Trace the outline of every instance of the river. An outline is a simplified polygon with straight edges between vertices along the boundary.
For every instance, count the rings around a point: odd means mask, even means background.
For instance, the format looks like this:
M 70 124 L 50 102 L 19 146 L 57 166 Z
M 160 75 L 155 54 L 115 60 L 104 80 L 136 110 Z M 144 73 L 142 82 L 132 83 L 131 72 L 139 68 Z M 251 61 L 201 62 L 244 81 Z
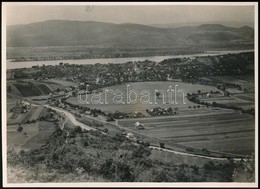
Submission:
M 226 54 L 231 53 L 252 52 L 255 50 L 231 50 L 229 51 L 209 51 L 205 53 L 194 54 L 182 55 L 162 56 L 141 57 L 137 57 L 119 58 L 114 58 L 94 59 L 87 59 L 67 60 L 60 60 L 42 61 L 38 61 L 18 62 L 13 62 L 9 59 L 6 60 L 7 66 L 6 64 L 7 69 L 29 68 L 33 66 L 40 65 L 38 66 L 47 65 L 56 65 L 60 63 L 60 62 L 72 64 L 80 64 L 78 65 L 87 64 L 94 64 L 98 63 L 102 64 L 115 63 L 123 63 L 131 61 L 143 61 L 148 60 L 152 61 L 159 62 L 165 59 L 176 58 L 188 57 L 203 56 L 210 56 Z

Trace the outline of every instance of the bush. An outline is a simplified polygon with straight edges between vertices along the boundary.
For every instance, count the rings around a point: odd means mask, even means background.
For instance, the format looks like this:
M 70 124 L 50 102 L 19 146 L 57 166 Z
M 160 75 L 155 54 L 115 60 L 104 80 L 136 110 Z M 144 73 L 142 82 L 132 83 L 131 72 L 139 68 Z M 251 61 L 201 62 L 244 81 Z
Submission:
M 69 133 L 69 138 L 75 138 L 76 136 L 76 132 L 74 130 Z
M 124 142 L 126 138 L 124 138 L 126 137 L 121 135 L 117 133 L 116 134 L 112 139 L 115 141 L 122 142 Z
M 188 182 L 189 180 L 189 179 L 185 174 L 183 170 L 179 169 L 176 174 L 177 182 Z
M 193 168 L 193 173 L 198 174 L 199 174 L 199 167 L 195 165 L 191 166 L 192 170 Z
M 22 132 L 23 131 L 23 127 L 21 126 L 20 125 L 17 129 L 18 132 Z
M 165 148 L 165 144 L 162 142 L 160 142 L 160 148 Z
M 144 142 L 141 144 L 145 147 L 149 147 L 150 145 L 151 144 L 147 141 L 145 142 Z
M 115 171 L 116 169 L 115 176 L 115 181 L 120 182 L 130 182 L 134 181 L 135 178 L 133 174 L 132 175 L 132 170 L 128 164 L 124 162 L 115 162 Z
M 206 148 L 202 148 L 202 152 L 205 154 L 210 154 L 209 150 Z
M 203 168 L 207 171 L 214 170 L 216 169 L 216 167 L 213 161 L 209 161 L 208 163 L 204 164 Z
M 102 130 L 104 131 L 102 132 L 108 133 L 108 129 L 106 128 Z
M 194 152 L 193 148 L 188 147 L 187 149 L 186 147 L 186 151 L 189 152 Z
M 133 150 L 133 152 L 132 157 L 135 158 L 141 158 L 150 156 L 151 152 L 149 148 L 144 148 L 146 147 L 139 145 L 141 146 L 139 146 Z
M 152 178 L 152 181 L 157 182 L 171 182 L 172 180 L 173 179 L 168 176 L 168 172 L 164 169 L 160 168 L 159 169 L 157 168 L 158 169 L 153 169 L 152 174 L 154 178 Z
M 106 120 L 107 122 L 114 121 L 116 120 L 112 117 L 108 117 Z
M 89 144 L 87 140 L 86 139 L 83 143 L 83 145 L 86 146 L 84 147 L 89 146 Z
M 78 133 L 82 133 L 82 128 L 80 126 L 76 126 L 74 129 L 75 132 Z

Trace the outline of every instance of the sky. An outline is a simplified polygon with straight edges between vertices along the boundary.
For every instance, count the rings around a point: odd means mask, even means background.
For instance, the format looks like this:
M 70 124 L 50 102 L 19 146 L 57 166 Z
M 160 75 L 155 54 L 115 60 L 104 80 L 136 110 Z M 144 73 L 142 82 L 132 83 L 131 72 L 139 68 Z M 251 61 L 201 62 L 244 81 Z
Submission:
M 122 23 L 129 22 L 148 25 L 155 24 L 183 23 L 202 22 L 224 21 L 227 22 L 254 22 L 254 8 L 252 5 L 234 6 L 220 6 L 196 5 L 198 6 L 190 5 L 140 5 L 136 6 L 128 5 L 109 5 L 105 6 L 97 5 L 66 5 L 68 6 L 54 5 L 49 6 L 43 5 L 20 5 L 14 3 L 6 5 L 6 24 L 11 25 L 26 24 L 49 20 L 66 20 L 89 21 L 95 21 L 115 23 Z

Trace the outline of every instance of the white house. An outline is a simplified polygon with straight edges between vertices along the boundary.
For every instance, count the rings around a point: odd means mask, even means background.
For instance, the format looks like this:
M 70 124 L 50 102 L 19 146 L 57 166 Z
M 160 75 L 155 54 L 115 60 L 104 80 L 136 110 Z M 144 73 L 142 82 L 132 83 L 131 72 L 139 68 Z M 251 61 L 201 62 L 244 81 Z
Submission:
M 134 139 L 135 138 L 133 133 L 129 133 L 125 136 L 130 139 Z
M 145 129 L 143 124 L 142 124 L 138 122 L 137 122 L 134 124 L 136 128 L 140 130 Z

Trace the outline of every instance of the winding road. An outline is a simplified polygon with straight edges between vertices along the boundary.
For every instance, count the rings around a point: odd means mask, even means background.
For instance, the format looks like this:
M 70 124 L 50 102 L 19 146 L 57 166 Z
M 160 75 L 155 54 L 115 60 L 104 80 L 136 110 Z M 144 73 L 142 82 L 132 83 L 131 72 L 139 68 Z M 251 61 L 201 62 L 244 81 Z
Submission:
M 43 105 L 45 107 L 48 108 L 52 109 L 66 116 L 66 118 L 63 124 L 67 121 L 71 121 L 72 124 L 76 126 L 80 126 L 82 129 L 89 130 L 95 130 L 95 129 L 91 127 L 76 120 L 75 116 L 71 113 L 66 110 L 61 109 L 56 107 L 54 107 L 47 105 Z M 164 151 L 180 155 L 190 156 L 195 157 L 204 158 L 214 160 L 219 160 L 226 161 L 229 159 L 225 158 L 221 158 L 209 156 L 200 155 L 189 153 L 177 151 L 169 149 L 162 148 L 154 146 L 151 146 L 148 148 L 156 150 Z M 103 121 L 95 119 L 97 121 L 98 121 L 115 126 L 119 127 L 120 128 L 128 130 L 135 133 L 135 131 L 133 131 L 127 128 L 121 126 L 117 123 L 114 125 L 105 121 Z M 38 106 L 43 104 L 39 104 L 34 102 L 30 102 L 32 106 Z M 235 161 L 241 161 L 241 158 L 231 158 Z M 21 98 L 19 99 L 23 99 L 25 98 Z
M 72 124 L 76 126 L 80 126 L 82 129 L 89 130 L 95 130 L 95 129 L 91 127 L 76 120 L 76 118 L 72 114 L 65 110 L 54 107 L 47 105 L 43 105 L 47 108 L 50 108 L 65 115 L 72 123 Z
M 176 151 L 168 149 L 158 147 L 154 146 L 149 146 L 150 149 L 158 150 L 163 151 L 170 152 L 175 154 L 189 156 L 203 158 L 207 159 L 216 160 L 226 161 L 229 159 L 225 158 L 221 158 L 208 156 L 199 155 L 188 153 Z M 241 158 L 231 158 L 235 161 L 241 161 Z

